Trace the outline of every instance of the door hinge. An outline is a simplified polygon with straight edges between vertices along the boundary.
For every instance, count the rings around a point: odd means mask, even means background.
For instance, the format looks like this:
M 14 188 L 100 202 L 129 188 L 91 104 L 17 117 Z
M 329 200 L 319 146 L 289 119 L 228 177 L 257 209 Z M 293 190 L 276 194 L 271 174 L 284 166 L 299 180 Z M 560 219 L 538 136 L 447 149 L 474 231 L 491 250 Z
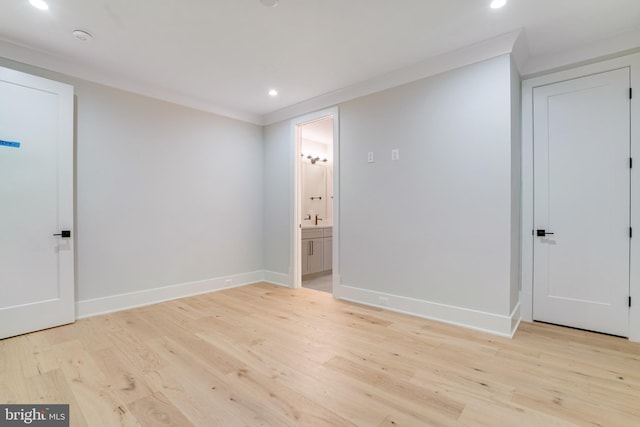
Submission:
M 632 99 L 632 88 L 630 88 L 629 91 L 629 99 Z
M 630 227 L 629 230 L 629 237 L 632 238 L 632 227 Z
M 629 167 L 632 168 L 633 166 L 633 162 L 631 157 L 629 160 Z
M 629 296 L 628 299 L 628 306 L 631 307 L 631 296 Z

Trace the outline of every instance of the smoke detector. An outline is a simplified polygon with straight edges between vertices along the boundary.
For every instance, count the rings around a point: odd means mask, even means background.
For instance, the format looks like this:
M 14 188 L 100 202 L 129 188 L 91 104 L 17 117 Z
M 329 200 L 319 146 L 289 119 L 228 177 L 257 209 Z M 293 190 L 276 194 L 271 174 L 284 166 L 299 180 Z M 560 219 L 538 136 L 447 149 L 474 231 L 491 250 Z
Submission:
M 78 29 L 77 29 L 72 32 L 73 37 L 83 42 L 90 42 L 92 39 L 92 35 L 88 32 L 84 30 Z

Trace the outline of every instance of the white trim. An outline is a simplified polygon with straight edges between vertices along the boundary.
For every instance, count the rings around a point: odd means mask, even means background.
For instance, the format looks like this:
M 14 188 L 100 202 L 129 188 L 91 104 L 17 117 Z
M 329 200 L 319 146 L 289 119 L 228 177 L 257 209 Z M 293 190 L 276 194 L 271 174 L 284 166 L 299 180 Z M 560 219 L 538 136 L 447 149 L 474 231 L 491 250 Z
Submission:
M 627 55 L 635 50 L 637 52 L 640 47 L 640 29 L 629 31 L 607 39 L 601 40 L 578 47 L 547 55 L 531 57 L 524 64 L 521 69 L 521 74 L 526 77 L 536 75 L 565 67 L 573 67 L 586 64 L 588 62 L 600 62 L 613 56 Z
M 379 76 L 361 83 L 355 84 L 339 90 L 310 99 L 289 107 L 263 115 L 262 125 L 268 125 L 313 111 L 321 109 L 357 98 L 448 71 L 492 58 L 511 53 L 517 40 L 523 34 L 521 29 L 450 52 L 439 55 L 405 68 Z
M 340 283 L 340 238 L 341 234 L 340 207 L 340 129 L 340 122 L 339 107 L 333 107 L 333 156 L 333 208 L 332 251 L 332 289 L 336 289 L 336 285 Z
M 0 39 L 0 57 L 38 67 L 138 94 L 227 117 L 260 125 L 267 125 L 292 118 L 313 111 L 321 109 L 363 96 L 492 58 L 511 53 L 515 44 L 524 31 L 519 29 L 505 34 L 429 58 L 416 64 L 378 76 L 372 79 L 343 88 L 264 115 L 228 109 L 195 97 L 183 95 L 173 91 L 150 86 L 142 82 L 112 75 L 96 68 L 74 63 L 48 52 L 38 50 L 6 40 Z
M 263 271 L 245 273 L 163 287 L 87 300 L 76 302 L 76 318 L 79 319 L 163 302 L 229 288 L 238 287 L 263 281 L 265 274 Z M 232 283 L 226 283 L 229 279 Z
M 290 131 L 293 157 L 291 161 L 293 162 L 291 182 L 292 206 L 292 211 L 291 223 L 292 229 L 290 246 L 291 250 L 290 269 L 290 288 L 301 288 L 301 235 L 300 220 L 301 216 L 300 207 L 301 196 L 300 191 L 300 126 L 324 118 L 331 116 L 333 120 L 333 184 L 334 188 L 333 235 L 333 252 L 332 266 L 334 283 L 339 272 L 339 211 L 339 108 L 335 106 L 298 117 L 291 120 L 290 125 Z
M 301 213 L 300 202 L 301 198 L 300 194 L 301 190 L 299 185 L 301 172 L 299 159 L 301 155 L 301 132 L 300 125 L 307 121 L 311 121 L 301 117 L 299 120 L 292 120 L 291 125 L 291 135 L 293 159 L 290 159 L 293 163 L 292 171 L 291 186 L 292 202 L 293 200 L 291 223 L 292 229 L 290 247 L 291 258 L 290 263 L 290 286 L 293 288 L 301 288 L 301 231 L 300 222 Z
M 258 125 L 262 125 L 263 119 L 260 114 L 249 113 L 222 107 L 211 103 L 206 100 L 182 94 L 169 90 L 150 86 L 144 83 L 106 73 L 102 70 L 76 63 L 50 53 L 38 50 L 6 40 L 0 39 L 0 57 L 56 72 L 130 92 L 222 116 Z
M 425 318 L 505 337 L 512 338 L 520 322 L 520 304 L 516 306 L 510 315 L 506 316 L 437 303 L 373 291 L 350 286 L 339 285 L 334 295 L 344 300 L 381 308 L 388 310 Z M 386 305 L 380 304 L 380 297 L 386 298 Z
M 630 250 L 630 295 L 634 301 L 630 309 L 629 328 L 629 341 L 640 342 L 640 246 L 637 238 L 632 238 Z M 634 100 L 631 103 L 631 156 L 636 159 L 640 159 L 640 131 L 638 128 L 640 124 L 640 101 L 638 96 L 640 92 L 640 53 L 629 57 L 629 62 L 631 65 L 631 85 L 635 90 Z M 631 226 L 638 230 L 640 229 L 640 179 L 640 171 L 637 165 L 631 170 L 631 214 Z
M 533 287 L 533 207 L 533 89 L 537 87 L 625 67 L 631 67 L 631 86 L 636 88 L 636 93 L 640 92 L 640 53 L 626 56 L 557 72 L 524 80 L 522 84 L 522 240 L 522 267 L 520 300 L 523 321 L 532 321 Z M 638 239 L 632 238 L 631 242 L 630 293 L 635 301 L 630 310 L 629 340 L 640 342 L 640 277 L 640 251 L 638 247 Z M 637 123 L 640 123 L 640 103 L 635 95 L 635 101 L 631 103 L 631 151 L 633 157 L 640 158 L 640 132 L 636 131 Z M 631 197 L 632 208 L 631 227 L 640 228 L 640 197 Z M 632 171 L 632 194 L 638 194 L 636 189 L 640 187 L 640 173 L 636 166 Z
M 280 273 L 264 270 L 263 281 L 272 284 L 280 286 L 291 287 L 290 276 L 287 274 Z
M 206 101 L 167 90 L 149 86 L 144 83 L 108 74 L 98 69 L 73 63 L 64 58 L 5 40 L 0 39 L 0 56 L 12 60 L 120 89 L 189 107 L 219 115 L 260 125 L 267 125 L 352 99 L 440 73 L 511 52 L 514 44 L 523 30 L 517 30 L 494 38 L 476 43 L 467 47 L 433 57 L 412 66 L 391 72 L 362 83 L 356 84 L 334 92 L 323 95 L 277 111 L 262 115 L 233 110 L 212 104 Z
M 144 83 L 106 73 L 102 70 L 72 62 L 48 52 L 39 50 L 0 38 L 0 57 L 127 91 L 219 115 L 260 125 L 267 125 L 363 96 L 441 73 L 505 54 L 513 52 L 522 75 L 526 77 L 559 68 L 601 59 L 608 56 L 628 53 L 640 49 L 640 30 L 633 30 L 607 39 L 569 50 L 543 56 L 529 57 L 522 28 L 518 30 L 456 50 L 432 57 L 411 66 L 388 73 L 302 102 L 264 115 L 234 110 L 210 103 L 205 100 L 150 86 Z
M 526 34 L 526 33 L 523 29 L 519 35 L 514 43 L 512 50 L 511 55 L 518 70 L 521 76 L 522 74 L 521 70 L 523 70 L 529 60 L 530 56 Z

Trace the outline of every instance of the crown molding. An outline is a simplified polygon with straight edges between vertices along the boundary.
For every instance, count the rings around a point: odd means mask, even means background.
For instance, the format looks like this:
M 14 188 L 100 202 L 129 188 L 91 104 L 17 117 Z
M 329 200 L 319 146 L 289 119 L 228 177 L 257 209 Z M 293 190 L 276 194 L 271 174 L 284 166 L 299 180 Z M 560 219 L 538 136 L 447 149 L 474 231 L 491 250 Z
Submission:
M 605 60 L 638 52 L 640 51 L 640 29 L 634 29 L 609 38 L 570 49 L 547 55 L 535 56 L 530 56 L 520 70 L 524 80 L 549 73 Z
M 354 85 L 304 101 L 300 103 L 264 115 L 262 124 L 267 125 L 285 120 L 325 108 L 360 97 L 418 80 L 505 54 L 511 54 L 523 31 L 519 29 L 454 51 L 438 55 L 408 67 L 394 71 Z
M 215 105 L 203 99 L 188 96 L 175 92 L 155 87 L 110 73 L 105 72 L 99 69 L 71 61 L 67 58 L 55 55 L 49 52 L 39 50 L 0 38 L 0 57 L 32 66 L 63 74 L 69 76 L 123 90 L 137 94 L 226 117 L 251 123 L 261 125 L 263 120 L 262 115 L 233 110 Z

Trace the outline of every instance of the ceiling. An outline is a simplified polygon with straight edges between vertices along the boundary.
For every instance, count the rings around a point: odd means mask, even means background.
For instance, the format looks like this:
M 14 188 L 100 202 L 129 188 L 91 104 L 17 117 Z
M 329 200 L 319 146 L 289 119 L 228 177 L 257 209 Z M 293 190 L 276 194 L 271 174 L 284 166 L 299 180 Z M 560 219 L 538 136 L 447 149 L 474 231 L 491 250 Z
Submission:
M 333 143 L 333 121 L 332 117 L 328 117 L 310 122 L 303 125 L 301 130 L 302 132 L 301 138 L 311 141 L 327 145 Z
M 9 57 L 7 47 L 33 53 L 31 65 L 47 67 L 36 60 L 44 55 L 67 65 L 67 73 L 180 103 L 237 117 L 260 117 L 307 100 L 343 89 L 456 49 L 522 28 L 530 58 L 540 58 L 582 48 L 599 41 L 640 33 L 640 0 L 510 0 L 503 9 L 489 9 L 489 0 L 281 0 L 277 7 L 267 8 L 258 0 L 47 0 L 51 9 L 43 11 L 33 8 L 27 0 L 1 0 L 0 5 L 0 56 Z M 84 43 L 71 36 L 74 29 L 85 29 L 93 35 L 93 41 Z M 279 91 L 277 98 L 266 94 L 271 87 Z

